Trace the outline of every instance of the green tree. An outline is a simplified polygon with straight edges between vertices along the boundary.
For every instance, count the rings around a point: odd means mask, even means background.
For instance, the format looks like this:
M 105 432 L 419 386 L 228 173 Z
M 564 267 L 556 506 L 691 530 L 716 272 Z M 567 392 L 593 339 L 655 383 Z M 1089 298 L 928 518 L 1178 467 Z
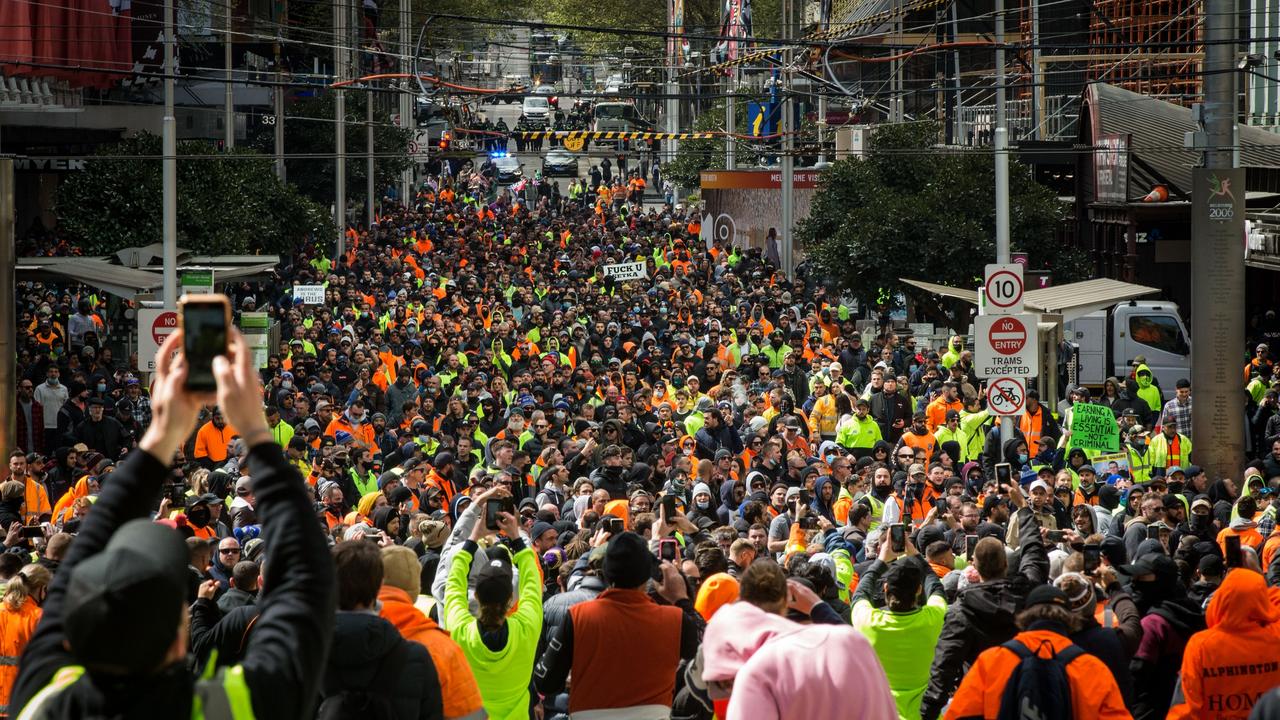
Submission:
M 960 331 L 969 317 L 962 306 L 901 283 L 898 278 L 913 278 L 956 287 L 975 288 L 980 282 L 985 264 L 995 260 L 994 163 L 990 153 L 981 151 L 952 151 L 933 147 L 938 131 L 933 123 L 876 126 L 867 158 L 835 162 L 823 175 L 808 217 L 797 226 L 797 238 L 820 269 L 850 295 L 872 306 L 885 296 L 901 291 L 912 299 L 920 316 Z M 1032 268 L 1052 270 L 1056 283 L 1084 279 L 1088 262 L 1079 250 L 1054 242 L 1054 232 L 1067 210 L 1046 187 L 1036 183 L 1026 165 L 1010 162 L 1010 229 L 1012 249 L 1028 253 Z
M 178 243 L 199 253 L 216 254 L 288 253 L 311 233 L 330 227 L 329 212 L 276 179 L 271 159 L 244 148 L 223 154 L 207 141 L 187 141 L 178 144 L 177 183 Z M 145 133 L 101 149 L 81 173 L 74 174 L 60 186 L 56 200 L 59 222 L 91 254 L 110 254 L 121 248 L 158 243 L 163 233 L 161 138 Z
M 285 131 L 286 169 L 288 180 L 309 198 L 330 208 L 334 202 L 336 169 L 334 120 L 336 103 L 334 93 L 325 93 L 319 97 L 300 100 L 287 107 Z M 411 133 L 392 124 L 390 114 L 374 103 L 375 187 L 379 194 L 398 181 L 400 173 L 411 165 L 408 149 Z M 351 90 L 346 93 L 346 186 L 349 201 L 363 197 L 365 190 L 366 164 L 364 155 L 366 147 L 365 108 L 368 93 L 363 90 Z M 250 144 L 264 152 L 270 152 L 273 146 L 273 135 L 269 126 L 256 126 Z

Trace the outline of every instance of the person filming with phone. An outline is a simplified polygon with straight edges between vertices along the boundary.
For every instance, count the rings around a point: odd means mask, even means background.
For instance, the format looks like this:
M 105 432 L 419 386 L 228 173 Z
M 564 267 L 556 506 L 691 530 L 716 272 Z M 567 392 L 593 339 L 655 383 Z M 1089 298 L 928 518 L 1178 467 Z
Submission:
M 152 395 L 153 420 L 137 447 L 112 473 L 57 572 L 43 604 L 43 617 L 23 657 L 8 708 L 12 717 L 201 718 L 214 707 L 233 707 L 236 717 L 300 718 L 313 712 L 323 662 L 331 641 L 336 596 L 333 568 L 302 479 L 272 439 L 261 405 L 262 387 L 249 350 L 238 330 L 222 325 L 221 344 L 204 339 L 204 357 L 192 356 L 181 329 L 170 335 L 159 349 Z M 201 406 L 216 401 L 244 438 L 255 470 L 253 483 L 267 548 L 260 611 L 240 664 L 197 676 L 188 670 L 187 544 L 172 527 L 148 519 L 170 474 L 169 464 L 194 429 Z M 192 371 L 198 366 L 210 374 L 193 388 Z

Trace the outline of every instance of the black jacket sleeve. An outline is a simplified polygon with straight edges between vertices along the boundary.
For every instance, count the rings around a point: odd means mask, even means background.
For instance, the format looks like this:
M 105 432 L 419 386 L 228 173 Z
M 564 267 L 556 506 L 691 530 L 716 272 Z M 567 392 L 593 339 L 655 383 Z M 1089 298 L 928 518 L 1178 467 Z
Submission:
M 296 468 L 287 462 L 280 447 L 271 441 L 253 447 L 249 454 L 253 476 L 253 487 L 267 551 L 259 616 L 243 663 L 256 717 L 303 717 L 311 715 L 332 638 L 336 604 L 336 591 L 333 566 L 326 543 L 307 495 L 307 488 Z
M 1017 521 L 1019 529 L 1019 545 L 1021 554 L 1018 572 L 1035 584 L 1048 583 L 1049 561 L 1039 531 L 1039 525 L 1035 522 L 1033 513 L 1029 505 L 1016 512 L 1012 521 Z
M 194 662 L 193 671 L 199 673 L 203 668 L 209 657 L 209 653 L 211 649 L 218 646 L 214 634 L 219 622 L 222 618 L 222 613 L 213 599 L 199 598 L 190 606 L 190 625 L 189 629 L 190 643 L 190 653 Z
M 1133 657 L 1141 642 L 1143 635 L 1143 630 L 1141 624 L 1142 615 L 1129 593 L 1125 591 L 1117 581 L 1107 588 L 1109 597 L 1108 606 L 1114 613 L 1116 617 L 1116 624 L 1114 629 L 1124 651 L 1128 657 Z
M 674 604 L 682 610 L 682 617 L 680 657 L 684 660 L 691 660 L 695 658 L 700 647 L 705 626 L 705 622 L 697 612 L 692 601 L 686 598 Z
M 819 602 L 811 608 L 810 615 L 810 621 L 815 624 L 843 625 L 848 623 L 826 602 Z
M 99 553 L 117 528 L 129 521 L 146 517 L 158 503 L 161 485 L 168 473 L 167 465 L 145 452 L 136 450 L 123 461 L 103 489 L 91 513 L 87 515 L 74 542 L 55 575 L 43 607 L 43 617 L 24 653 L 10 699 L 10 707 L 23 708 L 37 692 L 47 684 L 58 669 L 75 662 L 64 646 L 65 636 L 63 619 L 64 605 L 71 572 L 79 563 Z
M 957 602 L 948 606 L 943 625 L 936 647 L 928 684 L 921 705 L 921 720 L 936 720 L 958 685 L 966 657 L 970 657 L 974 634 L 961 604 Z
M 563 691 L 572 666 L 573 654 L 573 638 L 572 615 L 567 612 L 555 636 L 549 639 L 545 650 L 536 665 L 534 671 L 534 681 L 537 692 L 545 697 L 554 697 Z

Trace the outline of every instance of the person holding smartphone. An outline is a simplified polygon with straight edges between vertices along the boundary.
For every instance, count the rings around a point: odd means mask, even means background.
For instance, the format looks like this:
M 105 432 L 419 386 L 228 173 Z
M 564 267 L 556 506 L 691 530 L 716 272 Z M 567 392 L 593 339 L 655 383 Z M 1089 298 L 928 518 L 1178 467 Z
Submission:
M 186 389 L 188 358 L 173 354 L 184 345 L 181 329 L 169 336 L 159 349 L 152 393 L 153 420 L 138 446 L 111 475 L 66 555 L 44 601 L 42 619 L 26 651 L 9 704 L 12 715 L 27 711 L 38 716 L 103 716 L 144 712 L 153 717 L 190 717 L 197 694 L 205 704 L 247 705 L 257 717 L 303 717 L 312 713 L 323 663 L 330 646 L 336 601 L 333 565 L 301 477 L 272 438 L 261 407 L 262 387 L 248 348 L 238 330 L 228 328 L 228 346 L 213 359 L 216 392 L 199 392 Z M 147 519 L 169 474 L 168 464 L 194 429 L 201 406 L 215 399 L 249 447 L 258 511 L 268 542 L 264 582 L 272 591 L 262 598 L 258 619 L 240 664 L 203 679 L 186 670 L 188 547 L 175 530 Z

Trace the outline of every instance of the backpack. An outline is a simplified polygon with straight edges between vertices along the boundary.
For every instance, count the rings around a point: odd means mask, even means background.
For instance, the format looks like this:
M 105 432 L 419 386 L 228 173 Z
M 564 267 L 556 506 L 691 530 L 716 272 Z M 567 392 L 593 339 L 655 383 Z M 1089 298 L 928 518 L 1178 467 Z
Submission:
M 1069 720 L 1073 717 L 1071 703 L 1071 688 L 1066 666 L 1071 662 L 1085 653 L 1081 648 L 1073 644 L 1047 658 L 1042 658 L 1015 638 L 1001 645 L 1020 657 L 1020 663 L 1015 667 L 1008 680 L 1003 693 L 997 720 Z
M 323 699 L 316 713 L 317 720 L 397 720 L 398 716 L 394 702 L 395 685 L 408 658 L 409 643 L 403 639 L 383 657 L 373 678 L 366 687 L 345 689 Z

